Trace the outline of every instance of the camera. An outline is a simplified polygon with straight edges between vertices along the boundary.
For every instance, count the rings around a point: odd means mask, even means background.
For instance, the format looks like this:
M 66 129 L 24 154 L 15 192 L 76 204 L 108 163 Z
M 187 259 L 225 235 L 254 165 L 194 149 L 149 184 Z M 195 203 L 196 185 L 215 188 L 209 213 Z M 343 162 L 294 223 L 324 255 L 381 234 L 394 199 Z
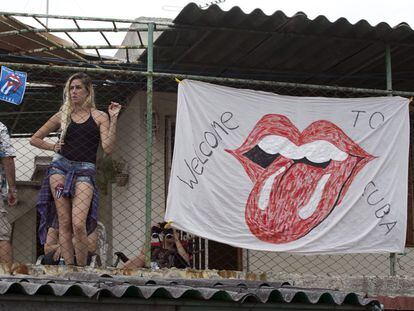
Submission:
M 153 226 L 151 230 L 151 236 L 154 240 L 155 239 L 159 238 L 159 236 L 162 232 L 162 229 L 156 226 Z
M 166 238 L 166 239 L 170 239 L 174 238 L 173 231 L 173 229 L 171 228 L 167 229 L 164 229 L 164 234 Z
M 159 227 L 157 226 L 153 226 L 151 230 L 151 237 L 154 239 L 161 239 L 163 235 L 166 239 L 170 239 L 174 238 L 173 229 L 171 228 L 165 229 L 166 222 L 162 223 L 159 223 Z

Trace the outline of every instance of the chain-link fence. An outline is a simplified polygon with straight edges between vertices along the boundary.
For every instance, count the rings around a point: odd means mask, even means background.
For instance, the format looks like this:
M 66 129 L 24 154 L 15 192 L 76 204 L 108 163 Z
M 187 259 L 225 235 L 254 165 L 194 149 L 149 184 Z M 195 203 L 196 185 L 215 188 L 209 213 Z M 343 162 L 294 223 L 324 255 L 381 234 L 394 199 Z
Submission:
M 106 112 L 112 101 L 122 103 L 124 107 L 119 118 L 133 118 L 119 123 L 115 142 L 115 115 L 109 120 L 108 114 L 93 112 L 79 105 L 71 112 L 71 119 L 64 140 L 57 124 L 62 124 L 62 112 L 57 113 L 62 105 L 66 80 L 74 72 L 32 69 L 27 70 L 29 82 L 24 101 L 20 106 L 2 104 L 2 122 L 8 127 L 16 153 L 15 162 L 19 204 L 8 209 L 9 220 L 13 223 L 12 240 L 15 261 L 34 263 L 46 253 L 43 263 L 64 261 L 68 264 L 84 264 L 74 261 L 73 255 L 65 254 L 63 244 L 67 245 L 72 253 L 85 257 L 85 250 L 89 253 L 88 260 L 98 261 L 95 265 L 110 266 L 114 263 L 113 251 L 121 251 L 131 256 L 139 253 L 144 235 L 144 224 L 143 220 L 145 209 L 145 156 L 146 152 L 145 119 L 145 94 L 146 80 L 131 76 L 116 77 L 112 74 L 97 74 L 91 75 L 95 96 L 96 108 Z M 90 93 L 83 81 L 74 78 L 66 96 L 71 97 L 73 102 L 82 102 L 85 95 Z M 94 166 L 74 166 L 56 159 L 56 151 L 73 161 L 96 163 L 96 176 Z M 75 175 L 70 184 L 61 177 L 69 172 Z M 46 175 L 50 176 L 49 185 L 42 184 Z M 40 192 L 45 196 L 42 200 L 37 200 Z M 110 150 L 114 149 L 110 157 L 104 154 Z M 63 143 L 59 151 L 58 143 L 61 138 Z M 55 163 L 53 172 L 48 165 Z M 87 228 L 87 238 L 82 228 Z M 43 214 L 38 213 L 43 205 Z M 62 239 L 62 234 L 71 238 Z
M 275 274 L 282 273 L 323 275 L 347 275 L 351 276 L 370 275 L 384 276 L 394 274 L 406 275 L 411 274 L 410 259 L 412 255 L 411 248 L 407 246 L 405 254 L 354 254 L 332 255 L 296 255 L 284 253 L 253 251 L 253 250 L 238 249 L 212 241 L 205 241 L 205 256 L 206 268 L 215 269 L 239 269 L 248 272 Z M 246 88 L 276 93 L 281 95 L 346 98 L 357 97 L 384 96 L 386 92 L 379 90 L 368 90 L 334 87 L 264 82 L 262 84 L 255 81 L 242 81 L 234 79 L 214 79 L 213 83 L 238 88 Z M 412 222 L 411 203 L 412 180 L 410 174 L 408 205 L 408 224 L 407 243 L 411 246 L 413 239 L 410 227 Z M 376 122 L 369 116 L 359 120 L 359 122 Z M 164 83 L 168 83 L 165 77 Z
M 162 222 L 165 209 L 169 176 L 174 145 L 177 82 L 170 77 L 154 76 L 154 85 L 152 118 L 147 117 L 147 83 L 145 75 L 126 71 L 96 70 L 89 73 L 94 86 L 96 106 L 100 111 L 107 111 L 111 101 L 122 103 L 123 107 L 116 124 L 116 139 L 112 140 L 114 116 L 108 121 L 108 114 L 95 113 L 78 106 L 71 114 L 71 123 L 59 152 L 69 156 L 71 161 L 94 162 L 94 149 L 89 146 L 97 146 L 97 136 L 102 138 L 97 153 L 95 176 L 93 167 L 73 167 L 73 163 L 63 163 L 55 156 L 60 135 L 58 123 L 63 121 L 61 115 L 57 114 L 62 104 L 64 87 L 67 79 L 75 70 L 59 70 L 42 66 L 32 67 L 25 65 L 29 83 L 23 104 L 19 106 L 2 104 L 0 108 L 1 121 L 8 127 L 16 153 L 16 170 L 18 206 L 7 208 L 9 220 L 12 224 L 12 244 L 14 261 L 27 263 L 84 264 L 105 267 L 111 266 L 136 268 L 148 265 L 144 249 L 146 238 L 151 236 L 146 226 L 149 218 L 152 225 Z M 389 254 L 370 254 L 305 256 L 240 249 L 159 227 L 151 230 L 152 256 L 156 252 L 162 259 L 159 264 L 165 267 L 173 266 L 183 268 L 231 270 L 259 273 L 285 273 L 327 275 L 389 275 L 392 262 Z M 216 83 L 239 88 L 249 88 L 296 96 L 355 97 L 373 96 L 370 92 L 349 91 L 337 88 L 319 88 L 281 84 L 240 83 L 234 80 L 216 80 Z M 407 247 L 406 254 L 396 254 L 395 266 L 397 274 L 404 275 L 411 274 L 413 252 Z M 36 207 L 39 192 L 51 195 L 46 203 L 50 209 L 56 201 L 56 214 L 41 215 Z M 73 102 L 83 101 L 85 83 L 76 84 L 74 79 L 68 90 Z M 66 184 L 61 174 L 73 177 L 73 184 Z M 102 144 L 105 150 L 113 148 L 112 156 L 104 155 Z M 177 255 L 177 240 L 184 250 Z M 170 245 L 167 252 L 162 253 L 161 245 Z M 152 124 L 151 133 L 147 131 L 148 119 Z M 152 135 L 152 144 L 148 145 L 148 134 Z M 94 195 L 96 189 L 100 194 L 96 202 Z M 36 132 L 38 141 L 29 138 Z M 97 208 L 96 216 L 92 213 L 94 204 Z M 40 133 L 36 131 L 44 125 L 48 124 Z M 49 184 L 42 183 L 47 175 Z M 411 212 L 408 222 L 413 222 Z
M 136 268 L 150 265 L 151 255 L 160 257 L 160 266 L 191 267 L 197 269 L 241 270 L 246 272 L 287 273 L 326 275 L 382 275 L 411 273 L 411 249 L 407 248 L 404 254 L 372 254 L 305 256 L 245 250 L 202 239 L 183 232 L 177 232 L 158 224 L 163 219 L 174 146 L 177 83 L 171 74 L 155 73 L 148 88 L 147 73 L 129 70 L 145 70 L 146 63 L 131 64 L 129 60 L 148 56 L 148 72 L 152 71 L 152 35 L 159 36 L 162 30 L 171 30 L 172 23 L 158 21 L 153 33 L 155 23 L 146 24 L 127 20 L 91 19 L 105 23 L 101 28 L 91 28 L 82 22 L 90 19 L 78 17 L 53 17 L 72 20 L 75 24 L 66 26 L 65 33 L 73 44 L 66 44 L 48 39 L 43 33 L 53 31 L 44 24 L 46 16 L 36 16 L 36 32 L 4 16 L 2 36 L 20 40 L 24 38 L 41 45 L 15 51 L 18 46 L 12 42 L 13 52 L 4 59 L 21 60 L 24 56 L 38 54 L 31 60 L 63 64 L 78 64 L 89 60 L 88 69 L 65 66 L 59 67 L 12 63 L 13 67 L 28 72 L 28 85 L 22 106 L 0 105 L 1 121 L 8 127 L 15 151 L 11 150 L 9 155 L 15 155 L 18 205 L 7 209 L 11 230 L 6 230 L 0 238 L 0 261 L 10 260 L 12 250 L 14 261 L 27 263 L 91 265 L 105 267 L 111 266 Z M 380 91 L 298 84 L 264 82 L 230 79 L 191 77 L 237 88 L 247 88 L 294 96 L 361 97 L 387 94 Z M 94 88 L 96 108 L 106 112 L 111 101 L 120 102 L 124 107 L 117 119 L 116 104 L 108 114 L 91 111 L 90 88 L 87 81 L 80 76 L 69 83 L 64 97 L 65 82 L 76 71 L 88 71 Z M 77 50 L 95 47 L 77 42 L 74 34 L 87 31 L 102 36 L 106 44 L 95 48 L 98 58 L 88 56 Z M 117 56 L 127 60 L 118 67 L 128 70 L 100 70 L 97 64 L 105 63 L 98 50 L 104 48 L 119 49 Z M 14 188 L 11 173 L 12 164 L 4 161 L 3 179 L 3 198 L 13 204 Z M 410 172 L 407 240 L 410 245 L 414 243 L 412 205 L 412 180 Z M 107 32 L 113 32 L 126 32 L 122 46 L 111 44 Z M 75 110 L 60 109 L 65 100 L 70 99 Z M 161 68 L 167 73 L 176 64 L 177 60 Z M 156 60 L 162 59 L 162 49 L 155 51 Z M 370 117 L 362 116 L 358 122 L 371 122 Z M 57 153 L 63 155 L 68 161 L 58 157 Z M 7 242 L 10 237 L 13 250 Z

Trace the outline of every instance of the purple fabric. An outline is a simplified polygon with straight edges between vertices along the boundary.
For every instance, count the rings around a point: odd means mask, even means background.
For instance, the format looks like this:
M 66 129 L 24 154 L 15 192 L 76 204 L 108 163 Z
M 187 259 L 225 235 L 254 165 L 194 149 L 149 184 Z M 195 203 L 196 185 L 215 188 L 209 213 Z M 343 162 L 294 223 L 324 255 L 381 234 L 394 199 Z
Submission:
M 95 179 L 96 170 L 92 169 L 71 169 L 69 171 L 58 163 L 52 163 L 49 167 L 46 176 L 43 181 L 39 192 L 36 206 L 40 219 L 39 229 L 38 231 L 41 244 L 44 245 L 46 241 L 47 231 L 49 227 L 58 228 L 57 215 L 56 209 L 52 193 L 51 193 L 49 180 L 51 168 L 56 168 L 65 172 L 65 182 L 63 192 L 63 197 L 70 198 L 74 196 L 76 176 L 87 176 L 91 178 L 94 189 L 91 204 L 86 222 L 86 227 L 88 235 L 96 229 L 99 197 L 98 188 L 97 190 Z

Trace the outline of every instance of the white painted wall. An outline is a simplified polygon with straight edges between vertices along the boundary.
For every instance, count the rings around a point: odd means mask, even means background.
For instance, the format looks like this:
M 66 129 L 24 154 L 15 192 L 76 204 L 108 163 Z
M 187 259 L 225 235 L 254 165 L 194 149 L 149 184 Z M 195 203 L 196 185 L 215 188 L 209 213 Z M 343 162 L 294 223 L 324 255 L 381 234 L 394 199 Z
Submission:
M 54 152 L 50 151 L 42 150 L 38 148 L 31 146 L 29 143 L 30 138 L 12 138 L 12 143 L 16 151 L 15 166 L 16 164 L 16 180 L 21 181 L 28 181 L 31 179 L 34 169 L 34 162 L 35 156 L 53 156 Z M 47 138 L 51 142 L 55 142 L 58 138 Z
M 129 184 L 125 187 L 112 186 L 113 226 L 113 251 L 122 251 L 128 256 L 137 254 L 145 239 L 145 210 L 146 158 L 146 131 L 145 124 L 146 92 L 139 92 L 134 97 L 120 117 L 117 132 L 117 149 L 112 158 L 125 160 L 128 164 Z M 176 105 L 176 94 L 170 93 L 155 93 L 153 100 L 153 110 L 159 115 L 158 128 L 155 134 L 153 147 L 152 176 L 152 218 L 154 222 L 162 221 L 165 207 L 164 152 L 165 115 L 175 115 Z

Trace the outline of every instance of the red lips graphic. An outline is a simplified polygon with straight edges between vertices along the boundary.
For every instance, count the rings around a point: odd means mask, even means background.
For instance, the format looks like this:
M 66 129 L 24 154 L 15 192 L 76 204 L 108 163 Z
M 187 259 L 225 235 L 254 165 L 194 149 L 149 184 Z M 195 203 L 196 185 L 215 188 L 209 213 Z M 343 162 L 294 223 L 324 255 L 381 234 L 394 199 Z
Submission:
M 245 216 L 247 224 L 254 235 L 261 240 L 273 243 L 285 243 L 297 240 L 305 235 L 322 222 L 336 206 L 340 204 L 354 178 L 365 165 L 375 157 L 367 153 L 350 138 L 336 125 L 326 120 L 321 120 L 311 123 L 301 134 L 286 116 L 275 114 L 264 115 L 256 125 L 243 144 L 237 150 L 226 150 L 240 161 L 254 185 L 246 204 Z

